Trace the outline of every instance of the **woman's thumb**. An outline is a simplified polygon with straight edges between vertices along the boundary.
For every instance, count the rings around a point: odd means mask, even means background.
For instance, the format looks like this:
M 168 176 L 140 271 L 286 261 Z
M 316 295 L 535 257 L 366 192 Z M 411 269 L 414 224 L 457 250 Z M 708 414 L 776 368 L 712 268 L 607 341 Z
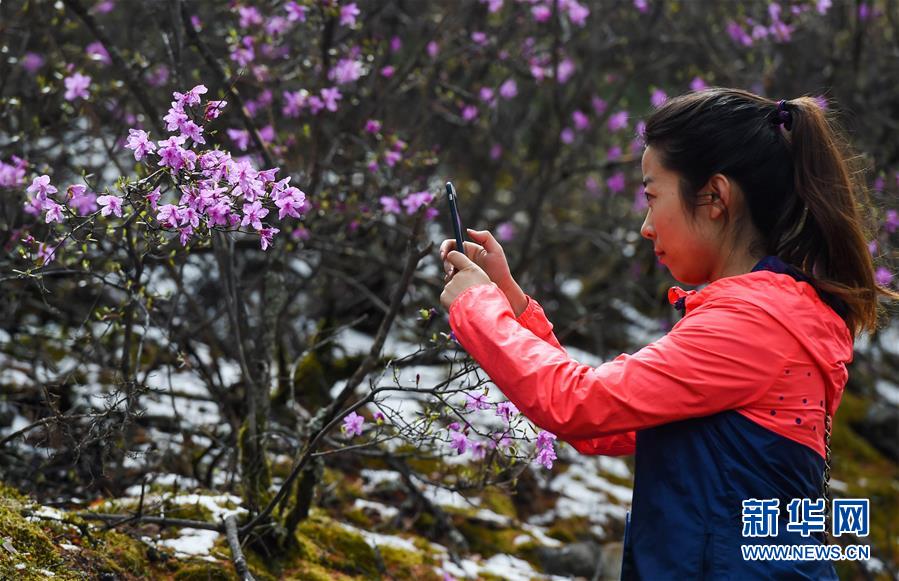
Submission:
M 457 270 L 462 270 L 474 264 L 467 256 L 456 250 L 451 250 L 445 259 Z

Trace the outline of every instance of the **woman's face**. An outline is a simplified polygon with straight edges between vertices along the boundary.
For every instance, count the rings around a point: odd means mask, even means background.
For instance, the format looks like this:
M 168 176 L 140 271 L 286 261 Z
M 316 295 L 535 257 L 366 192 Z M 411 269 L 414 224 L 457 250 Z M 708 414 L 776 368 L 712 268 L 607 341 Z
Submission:
M 679 193 L 679 175 L 664 168 L 652 147 L 646 147 L 642 160 L 645 192 L 648 205 L 647 214 L 641 229 L 641 235 L 652 241 L 658 260 L 668 268 L 675 279 L 685 284 L 698 285 L 714 279 L 715 273 L 719 271 L 721 250 L 715 228 L 708 216 L 710 206 L 700 206 L 697 210 L 695 220 L 691 220 Z

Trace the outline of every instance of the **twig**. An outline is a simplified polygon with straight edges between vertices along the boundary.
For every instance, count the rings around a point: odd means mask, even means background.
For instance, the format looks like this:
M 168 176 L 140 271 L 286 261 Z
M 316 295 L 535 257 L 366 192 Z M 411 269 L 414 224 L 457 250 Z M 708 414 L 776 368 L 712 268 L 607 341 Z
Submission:
M 161 135 L 165 133 L 159 122 L 159 115 L 146 93 L 144 92 L 134 71 L 125 61 L 115 45 L 113 45 L 102 29 L 98 25 L 94 19 L 79 0 L 64 0 L 65 5 L 81 19 L 90 31 L 104 47 L 113 63 L 121 72 L 125 83 L 147 114 L 156 132 Z
M 267 518 L 278 504 L 285 498 L 293 483 L 308 462 L 319 443 L 327 432 L 338 422 L 341 416 L 338 411 L 378 361 L 388 332 L 394 319 L 398 313 L 415 269 L 422 258 L 431 252 L 434 243 L 429 243 L 422 251 L 416 247 L 423 225 L 423 213 L 416 222 L 415 230 L 409 241 L 409 250 L 403 274 L 395 289 L 389 311 L 382 321 L 371 349 L 339 395 L 332 403 L 316 417 L 326 425 L 311 434 L 310 443 L 300 452 L 290 473 L 278 491 L 265 508 L 241 528 L 240 533 L 245 535 Z M 343 412 L 348 413 L 367 403 L 374 394 L 370 394 Z
M 205 521 L 138 515 L 103 514 L 97 513 L 77 513 L 77 516 L 86 520 L 93 520 L 112 523 L 109 528 L 111 528 L 128 523 L 141 523 L 156 524 L 162 526 L 167 526 L 200 529 L 216 531 L 220 533 L 224 532 L 224 527 L 221 525 Z
M 231 514 L 224 519 L 227 540 L 232 554 L 232 559 L 239 578 L 243 581 L 255 581 L 248 569 L 247 562 L 242 552 L 238 536 L 237 524 L 235 515 Z
M 195 46 L 206 63 L 218 77 L 222 85 L 226 87 L 229 95 L 234 103 L 243 123 L 247 128 L 254 143 L 259 150 L 267 168 L 276 166 L 266 146 L 262 140 L 257 127 L 248 114 L 240 95 L 232 83 L 230 83 L 223 67 L 203 41 L 195 28 L 185 5 L 181 3 L 181 14 L 183 25 L 191 42 Z
M 97 417 L 105 415 L 106 414 L 75 414 L 73 415 L 54 415 L 35 422 L 8 435 L 1 439 L 0 440 L 0 448 L 10 441 L 32 430 L 46 425 L 55 421 L 72 420 Z

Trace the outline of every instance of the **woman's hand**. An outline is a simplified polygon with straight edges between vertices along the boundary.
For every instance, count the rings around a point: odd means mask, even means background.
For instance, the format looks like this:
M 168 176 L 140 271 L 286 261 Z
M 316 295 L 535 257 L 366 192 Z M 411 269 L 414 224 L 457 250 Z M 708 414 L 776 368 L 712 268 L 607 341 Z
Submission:
M 520 315 L 527 307 L 528 299 L 511 275 L 510 269 L 502 247 L 488 230 L 478 231 L 467 229 L 468 234 L 475 242 L 463 241 L 466 256 L 485 272 L 490 279 L 503 291 L 510 303 L 516 316 Z M 453 274 L 453 267 L 447 261 L 447 256 L 450 251 L 456 250 L 456 243 L 454 239 L 446 239 L 440 245 L 440 256 L 444 263 L 444 269 L 449 280 Z
M 470 229 L 466 229 L 467 233 L 475 242 L 464 241 L 464 254 L 487 274 L 491 281 L 502 287 L 508 284 L 512 279 L 508 263 L 501 246 L 489 231 L 477 231 Z M 440 245 L 440 258 L 446 263 L 447 254 L 452 250 L 463 251 L 455 247 L 457 242 L 453 239 L 446 239 Z M 446 274 L 453 274 L 450 270 Z
M 447 254 L 444 262 L 447 273 L 447 282 L 440 298 L 442 305 L 448 312 L 453 301 L 468 288 L 478 285 L 491 283 L 490 277 L 478 266 L 461 253 L 454 250 Z

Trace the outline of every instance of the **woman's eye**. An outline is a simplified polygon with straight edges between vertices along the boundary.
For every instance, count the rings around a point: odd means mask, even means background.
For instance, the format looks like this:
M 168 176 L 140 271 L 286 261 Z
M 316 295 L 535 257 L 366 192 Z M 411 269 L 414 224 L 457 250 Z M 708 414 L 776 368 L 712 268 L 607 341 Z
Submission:
M 649 202 L 652 198 L 656 197 L 651 194 L 647 192 L 644 191 L 644 195 L 647 202 Z

